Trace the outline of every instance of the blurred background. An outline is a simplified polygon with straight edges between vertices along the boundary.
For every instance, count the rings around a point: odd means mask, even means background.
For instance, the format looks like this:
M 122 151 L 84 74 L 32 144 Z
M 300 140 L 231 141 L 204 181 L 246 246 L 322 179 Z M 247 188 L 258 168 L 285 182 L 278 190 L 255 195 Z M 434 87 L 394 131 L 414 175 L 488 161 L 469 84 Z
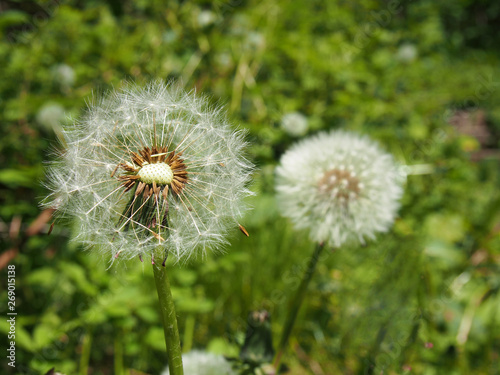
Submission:
M 16 369 L 12 372 L 3 353 L 0 362 L 1 373 L 41 374 L 53 367 L 64 374 L 159 374 L 165 366 L 163 336 L 150 264 L 134 261 L 113 265 L 69 240 L 72 228 L 56 225 L 48 237 L 51 211 L 40 212 L 39 201 L 48 193 L 43 186 L 44 162 L 52 159 L 62 127 L 82 114 L 92 95 L 122 85 L 126 80 L 144 83 L 156 78 L 182 80 L 184 87 L 211 95 L 216 103 L 225 105 L 232 122 L 249 131 L 250 157 L 258 166 L 251 188 L 258 194 L 250 202 L 254 208 L 242 222 L 251 235 L 247 239 L 236 230 L 226 253 L 171 269 L 171 278 L 184 351 L 201 349 L 236 357 L 244 338 L 248 311 L 264 309 L 270 311 L 275 345 L 283 326 L 289 297 L 293 294 L 313 248 L 306 232 L 298 232 L 280 215 L 274 199 L 274 169 L 282 153 L 297 140 L 325 129 L 342 129 L 364 133 L 379 141 L 409 172 L 399 217 L 391 231 L 362 247 L 344 248 L 328 255 L 319 265 L 302 309 L 285 360 L 291 374 L 500 374 L 500 162 L 500 2 L 491 0 L 471 1 L 281 0 L 162 1 L 14 1 L 0 1 L 0 234 L 1 238 L 0 269 L 0 343 L 7 348 L 7 264 L 16 265 Z

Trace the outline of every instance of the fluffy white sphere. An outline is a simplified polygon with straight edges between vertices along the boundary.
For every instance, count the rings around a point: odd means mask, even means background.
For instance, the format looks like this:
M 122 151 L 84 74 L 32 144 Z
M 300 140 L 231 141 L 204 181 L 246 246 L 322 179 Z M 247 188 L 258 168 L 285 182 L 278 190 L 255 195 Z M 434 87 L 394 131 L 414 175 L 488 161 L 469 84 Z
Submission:
M 403 191 L 402 187 L 403 179 L 391 155 L 387 154 L 372 140 L 356 134 L 343 131 L 333 131 L 321 133 L 301 141 L 296 144 L 282 156 L 280 164 L 276 171 L 277 177 L 276 186 L 279 204 L 284 216 L 289 217 L 298 229 L 308 229 L 312 240 L 318 242 L 326 242 L 336 247 L 348 242 L 358 241 L 363 242 L 365 238 L 374 238 L 375 233 L 387 231 L 394 221 Z
M 187 375 L 236 375 L 236 372 L 232 368 L 230 363 L 221 355 L 195 350 L 194 350 L 182 355 L 184 372 Z M 170 375 L 168 368 L 161 375 Z
M 297 137 L 305 135 L 308 129 L 308 121 L 306 117 L 302 114 L 297 112 L 291 112 L 283 115 L 281 122 L 281 126 L 285 132 L 287 132 L 289 135 Z
M 136 255 L 151 255 L 159 246 L 178 260 L 189 258 L 198 251 L 217 249 L 226 242 L 225 237 L 229 228 L 238 226 L 237 220 L 246 211 L 242 199 L 250 193 L 245 187 L 253 167 L 243 156 L 245 144 L 243 132 L 233 130 L 221 109 L 210 107 L 206 99 L 184 91 L 178 87 L 157 81 L 145 87 L 129 85 L 120 91 L 110 93 L 93 103 L 81 121 L 63 132 L 66 149 L 59 159 L 49 165 L 47 177 L 48 185 L 52 192 L 44 202 L 45 206 L 57 208 L 59 214 L 76 218 L 80 224 L 75 239 L 111 255 L 129 258 Z

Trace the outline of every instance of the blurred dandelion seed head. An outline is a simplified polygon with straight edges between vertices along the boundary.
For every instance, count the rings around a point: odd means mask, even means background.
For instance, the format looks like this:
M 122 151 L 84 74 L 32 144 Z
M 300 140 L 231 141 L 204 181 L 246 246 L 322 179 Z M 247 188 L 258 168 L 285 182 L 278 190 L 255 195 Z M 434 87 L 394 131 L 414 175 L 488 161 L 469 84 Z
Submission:
M 287 133 L 292 136 L 298 137 L 302 136 L 306 134 L 308 129 L 308 121 L 306 117 L 302 114 L 297 112 L 293 112 L 283 115 L 281 121 L 281 126 L 283 130 Z
M 75 83 L 75 79 L 76 75 L 74 70 L 71 66 L 64 64 L 58 64 L 53 67 L 52 70 L 54 80 L 64 87 L 70 87 Z
M 193 350 L 182 355 L 184 371 L 186 375 L 235 375 L 236 371 L 232 369 L 231 364 L 224 357 L 224 356 L 197 350 Z M 168 367 L 161 375 L 169 375 L 170 373 Z
M 206 98 L 187 93 L 178 87 L 156 81 L 143 88 L 130 84 L 120 91 L 111 92 L 90 105 L 87 113 L 80 122 L 64 130 L 65 152 L 48 166 L 47 185 L 52 193 L 43 201 L 44 206 L 57 208 L 59 215 L 77 218 L 80 228 L 75 239 L 110 255 L 128 258 L 138 255 L 151 254 L 160 245 L 178 260 L 186 260 L 195 254 L 217 249 L 226 243 L 226 234 L 230 227 L 238 228 L 237 221 L 247 209 L 241 200 L 250 194 L 246 187 L 253 165 L 242 156 L 246 145 L 243 132 L 232 130 L 221 108 L 211 107 Z
M 283 215 L 291 219 L 298 229 L 308 229 L 312 240 L 319 242 L 325 241 L 337 247 L 350 242 L 364 242 L 365 238 L 374 238 L 375 233 L 387 231 L 394 221 L 403 191 L 402 185 L 404 181 L 391 155 L 387 154 L 373 141 L 357 134 L 341 131 L 333 131 L 329 133 L 324 132 L 299 142 L 283 155 L 277 170 L 277 183 L 278 201 Z
M 58 104 L 49 102 L 43 105 L 37 113 L 36 115 L 36 119 L 39 124 L 48 129 L 56 129 L 60 126 L 63 121 L 65 116 L 65 112 L 64 107 Z
M 397 51 L 396 54 L 396 58 L 400 61 L 405 63 L 409 63 L 414 61 L 418 56 L 418 50 L 416 46 L 410 43 L 406 43 L 402 45 L 401 45 Z
M 216 21 L 217 17 L 216 14 L 209 10 L 203 10 L 199 12 L 197 19 L 198 23 L 200 27 L 204 27 L 208 26 L 212 24 Z

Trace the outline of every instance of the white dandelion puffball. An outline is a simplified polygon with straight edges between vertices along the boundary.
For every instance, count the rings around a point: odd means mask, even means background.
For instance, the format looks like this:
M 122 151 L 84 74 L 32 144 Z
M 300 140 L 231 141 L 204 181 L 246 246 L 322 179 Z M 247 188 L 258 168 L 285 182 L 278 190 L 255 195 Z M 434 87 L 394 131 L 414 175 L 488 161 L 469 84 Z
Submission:
M 157 248 L 162 248 L 177 260 L 186 260 L 194 254 L 217 248 L 226 243 L 225 237 L 229 228 L 236 226 L 245 209 L 242 199 L 251 193 L 246 188 L 253 165 L 242 156 L 246 145 L 243 131 L 233 131 L 222 109 L 209 106 L 206 98 L 187 93 L 177 86 L 156 81 L 143 88 L 129 83 L 122 91 L 111 92 L 91 105 L 81 121 L 64 131 L 66 149 L 59 159 L 49 165 L 47 176 L 48 186 L 52 192 L 42 205 L 55 208 L 62 215 L 76 218 L 79 223 L 75 239 L 88 245 L 95 245 L 104 253 L 127 258 L 137 255 L 152 255 Z
M 184 373 L 187 375 L 236 375 L 236 372 L 232 368 L 230 363 L 221 355 L 195 350 L 194 350 L 182 355 Z M 168 368 L 161 375 L 170 375 Z
M 302 114 L 297 112 L 293 112 L 283 115 L 281 121 L 281 126 L 283 130 L 287 133 L 292 136 L 296 136 L 297 137 L 305 135 L 308 129 L 308 121 L 306 117 Z
M 418 56 L 418 50 L 415 45 L 408 43 L 404 43 L 406 44 L 401 45 L 397 51 L 396 53 L 396 57 L 399 61 L 406 62 L 406 63 L 413 62 Z
M 59 127 L 61 123 L 65 118 L 65 114 L 64 107 L 58 104 L 52 103 L 47 103 L 42 106 L 38 112 L 36 116 L 37 122 L 48 129 L 55 128 Z
M 372 140 L 356 134 L 343 131 L 333 131 L 328 133 L 324 132 L 299 142 L 284 154 L 276 171 L 278 200 L 283 215 L 291 219 L 297 229 L 309 229 L 311 240 L 318 242 L 324 242 L 336 247 L 352 242 L 364 242 L 364 238 L 374 238 L 374 233 L 387 231 L 394 221 L 402 194 L 403 179 L 391 155 L 387 154 Z

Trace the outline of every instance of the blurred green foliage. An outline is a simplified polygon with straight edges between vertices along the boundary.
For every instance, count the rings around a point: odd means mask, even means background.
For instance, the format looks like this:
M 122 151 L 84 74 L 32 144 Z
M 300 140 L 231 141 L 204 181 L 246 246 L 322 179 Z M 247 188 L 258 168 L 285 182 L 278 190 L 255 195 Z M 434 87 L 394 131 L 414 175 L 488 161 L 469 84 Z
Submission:
M 307 116 L 310 135 L 322 129 L 341 128 L 365 133 L 380 141 L 403 165 L 426 165 L 427 173 L 409 175 L 400 216 L 391 232 L 360 248 L 345 248 L 329 253 L 319 266 L 298 323 L 287 361 L 291 374 L 500 374 L 500 220 L 499 167 L 500 103 L 499 6 L 497 2 L 463 0 L 458 2 L 357 0 L 353 1 L 172 1 L 166 5 L 161 1 L 49 1 L 0 3 L 0 60 L 2 64 L 0 166 L 1 297 L 6 302 L 6 263 L 16 264 L 17 354 L 16 374 L 41 374 L 53 367 L 64 373 L 112 374 L 122 366 L 157 375 L 165 366 L 164 345 L 149 262 L 119 262 L 113 265 L 69 241 L 71 227 L 55 226 L 51 236 L 46 236 L 50 222 L 35 231 L 39 200 L 47 193 L 43 187 L 43 162 L 51 159 L 64 124 L 80 116 L 92 94 L 120 85 L 126 80 L 145 82 L 153 78 L 182 80 L 184 85 L 221 99 L 233 121 L 249 131 L 250 153 L 259 168 L 254 177 L 254 209 L 243 222 L 251 237 L 234 236 L 226 255 L 211 256 L 188 265 L 170 267 L 184 349 L 203 348 L 235 357 L 243 341 L 248 310 L 264 309 L 271 311 L 274 337 L 278 337 L 286 314 L 288 297 L 293 294 L 313 248 L 305 232 L 297 232 L 280 216 L 274 200 L 274 168 L 285 149 L 298 139 L 279 127 L 285 113 L 299 112 Z M 5 319 L 0 320 L 0 342 L 7 344 L 7 324 Z M 3 357 L 0 366 L 1 372 L 11 371 Z M 7 304 L 2 301 L 0 310 L 5 317 Z

